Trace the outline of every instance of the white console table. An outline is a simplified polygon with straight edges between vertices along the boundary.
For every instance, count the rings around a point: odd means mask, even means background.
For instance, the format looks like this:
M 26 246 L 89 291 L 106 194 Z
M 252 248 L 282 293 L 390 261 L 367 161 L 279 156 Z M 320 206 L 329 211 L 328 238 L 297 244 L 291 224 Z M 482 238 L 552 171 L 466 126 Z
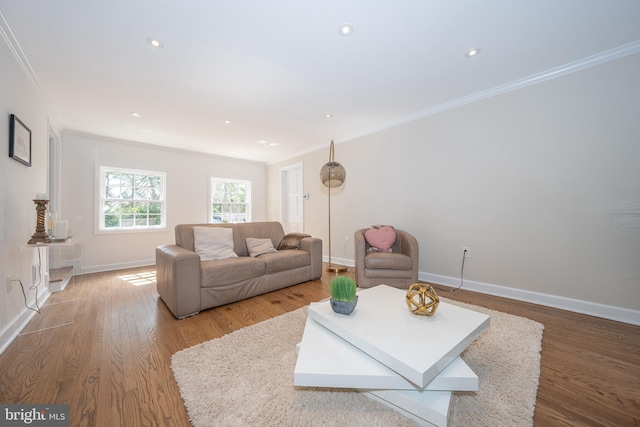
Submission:
M 72 277 L 80 272 L 81 268 L 80 261 L 80 238 L 71 237 L 63 240 L 55 240 L 49 243 L 44 243 L 30 244 L 25 247 L 34 249 L 45 248 L 45 256 L 40 260 L 42 271 L 46 285 L 50 292 L 57 292 L 65 289 Z

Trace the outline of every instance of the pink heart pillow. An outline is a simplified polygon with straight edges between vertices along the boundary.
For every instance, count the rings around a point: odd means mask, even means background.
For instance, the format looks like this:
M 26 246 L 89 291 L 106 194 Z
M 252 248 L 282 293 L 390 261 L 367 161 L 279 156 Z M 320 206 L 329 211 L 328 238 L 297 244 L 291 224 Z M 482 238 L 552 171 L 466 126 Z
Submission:
M 389 226 L 384 226 L 376 228 L 371 228 L 365 232 L 365 238 L 368 243 L 372 246 L 382 251 L 388 251 L 392 247 L 395 242 L 396 238 L 396 234 L 394 228 Z

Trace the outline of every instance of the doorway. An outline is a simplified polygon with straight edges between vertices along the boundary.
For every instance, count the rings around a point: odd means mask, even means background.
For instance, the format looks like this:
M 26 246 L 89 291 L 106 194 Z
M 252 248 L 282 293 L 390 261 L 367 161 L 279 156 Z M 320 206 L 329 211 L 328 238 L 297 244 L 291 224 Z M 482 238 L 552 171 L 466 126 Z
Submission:
M 303 175 L 303 163 L 301 162 L 280 169 L 281 195 L 281 220 L 285 233 L 300 232 L 304 232 Z

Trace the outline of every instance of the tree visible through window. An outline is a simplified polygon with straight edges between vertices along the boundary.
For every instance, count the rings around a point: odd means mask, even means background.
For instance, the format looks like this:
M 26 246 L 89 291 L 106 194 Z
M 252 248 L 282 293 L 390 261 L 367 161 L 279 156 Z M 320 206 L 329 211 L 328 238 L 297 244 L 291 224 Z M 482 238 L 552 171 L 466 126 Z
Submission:
M 160 172 L 152 172 L 100 167 L 101 189 L 101 201 L 100 230 L 135 229 L 146 229 L 163 228 L 165 224 L 165 174 Z
M 211 178 L 210 222 L 215 223 L 226 223 L 251 222 L 251 206 L 250 202 L 251 188 L 251 181 L 220 178 Z

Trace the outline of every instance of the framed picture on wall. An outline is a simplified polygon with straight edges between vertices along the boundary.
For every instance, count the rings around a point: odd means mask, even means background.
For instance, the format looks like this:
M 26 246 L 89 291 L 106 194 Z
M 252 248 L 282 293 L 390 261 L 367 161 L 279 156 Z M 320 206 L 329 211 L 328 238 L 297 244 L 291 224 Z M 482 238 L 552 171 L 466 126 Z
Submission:
M 31 167 L 31 131 L 26 125 L 13 114 L 10 114 L 10 129 L 9 152 L 9 156 L 19 162 L 27 166 Z

